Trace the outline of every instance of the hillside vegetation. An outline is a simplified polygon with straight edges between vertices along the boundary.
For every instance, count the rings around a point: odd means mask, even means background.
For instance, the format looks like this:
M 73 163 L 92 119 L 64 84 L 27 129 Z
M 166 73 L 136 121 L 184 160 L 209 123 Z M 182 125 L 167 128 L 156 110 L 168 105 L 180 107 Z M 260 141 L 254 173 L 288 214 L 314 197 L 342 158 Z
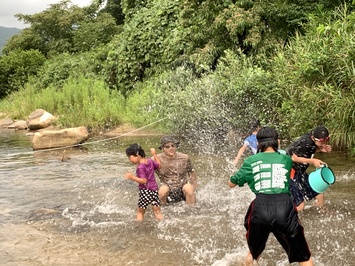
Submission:
M 124 123 L 142 126 L 164 119 L 155 125 L 156 130 L 179 134 L 197 143 L 208 141 L 217 145 L 223 142 L 228 133 L 236 130 L 243 135 L 251 118 L 258 118 L 265 124 L 276 127 L 285 139 L 292 139 L 320 124 L 326 125 L 330 129 L 334 147 L 352 152 L 355 145 L 354 102 L 355 59 L 354 38 L 355 17 L 353 1 L 323 0 L 319 1 L 249 0 L 141 0 L 93 0 L 91 5 L 83 8 L 73 5 L 68 0 L 64 0 L 39 13 L 32 15 L 20 14 L 18 18 L 30 26 L 7 42 L 0 60 L 0 110 L 18 119 L 23 118 L 36 108 L 43 108 L 60 117 L 59 123 L 64 127 L 82 124 L 95 129 L 110 129 Z

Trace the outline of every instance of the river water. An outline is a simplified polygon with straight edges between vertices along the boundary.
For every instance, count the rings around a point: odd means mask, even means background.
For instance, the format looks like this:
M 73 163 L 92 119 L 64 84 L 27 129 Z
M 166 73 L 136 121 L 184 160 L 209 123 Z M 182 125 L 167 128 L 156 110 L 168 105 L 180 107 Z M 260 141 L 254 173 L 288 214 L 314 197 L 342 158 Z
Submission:
M 199 188 L 197 192 L 197 204 L 192 207 L 181 203 L 161 208 L 166 218 L 160 222 L 154 220 L 151 209 L 147 210 L 144 223 L 134 221 L 138 195 L 137 184 L 123 178 L 125 171 L 134 169 L 123 152 L 130 143 L 139 142 L 148 152 L 150 147 L 157 147 L 159 143 L 159 136 L 126 136 L 106 141 L 89 142 L 81 148 L 50 151 L 32 151 L 30 138 L 24 131 L 0 130 L 0 186 L 0 265 L 180 265 L 211 265 L 216 266 L 241 265 L 247 252 L 243 222 L 248 205 L 254 196 L 247 187 L 231 189 L 227 186 L 228 177 L 237 170 L 232 164 L 237 149 L 226 143 L 224 156 L 202 154 L 198 147 L 189 147 L 183 140 L 178 150 L 191 154 L 199 180 Z M 336 152 L 318 157 L 326 161 L 336 175 L 336 182 L 325 192 L 326 202 L 324 209 L 318 210 L 309 202 L 300 217 L 316 265 L 355 265 L 354 231 L 355 221 L 355 171 L 354 160 Z M 289 265 L 287 258 L 281 247 L 271 234 L 264 252 L 259 261 L 259 265 Z

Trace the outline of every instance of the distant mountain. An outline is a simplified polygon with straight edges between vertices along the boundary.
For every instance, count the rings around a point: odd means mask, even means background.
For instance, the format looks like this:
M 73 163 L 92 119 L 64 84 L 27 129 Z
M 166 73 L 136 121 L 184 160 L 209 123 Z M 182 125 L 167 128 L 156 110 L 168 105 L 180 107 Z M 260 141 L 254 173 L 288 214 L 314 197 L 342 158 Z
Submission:
M 2 50 L 7 41 L 14 35 L 18 34 L 21 30 L 22 29 L 14 28 L 9 28 L 0 26 L 0 56 L 2 51 Z

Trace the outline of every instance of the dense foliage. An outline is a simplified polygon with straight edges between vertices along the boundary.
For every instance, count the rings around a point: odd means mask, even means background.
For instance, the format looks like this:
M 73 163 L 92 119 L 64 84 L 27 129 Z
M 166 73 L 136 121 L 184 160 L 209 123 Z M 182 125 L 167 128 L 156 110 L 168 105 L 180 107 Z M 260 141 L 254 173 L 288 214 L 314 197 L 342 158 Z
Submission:
M 355 99 L 355 68 L 354 64 L 355 54 L 355 38 L 354 34 L 355 26 L 355 14 L 344 7 L 332 13 L 327 12 L 319 16 L 312 16 L 310 21 L 305 28 L 307 32 L 303 35 L 297 34 L 292 40 L 285 50 L 281 50 L 274 59 L 272 66 L 273 73 L 279 73 L 279 83 L 283 89 L 279 91 L 285 99 L 281 111 L 284 115 L 284 126 L 290 129 L 290 135 L 296 135 L 298 128 L 310 128 L 316 124 L 325 124 L 332 130 L 333 143 L 340 147 L 353 147 L 355 142 L 355 125 L 353 121 L 355 109 L 352 104 Z
M 45 61 L 45 57 L 37 50 L 15 50 L 8 55 L 0 57 L 0 99 L 22 88 L 28 80 L 29 76 L 36 74 Z
M 295 138 L 319 124 L 324 124 L 330 128 L 334 146 L 351 150 L 355 146 L 354 103 L 354 37 L 355 17 L 353 1 L 323 0 L 319 1 L 305 0 L 294 1 L 276 0 L 112 0 L 93 0 L 90 6 L 82 8 L 72 5 L 69 0 L 63 0 L 42 12 L 32 15 L 17 14 L 18 18 L 31 25 L 6 43 L 0 62 L 0 95 L 3 99 L 0 110 L 10 112 L 19 119 L 24 113 L 9 105 L 9 101 L 20 101 L 25 96 L 43 99 L 34 104 L 25 105 L 27 114 L 35 108 L 45 108 L 61 117 L 60 122 L 64 126 L 72 125 L 77 107 L 86 110 L 78 121 L 84 124 L 97 127 L 111 127 L 118 123 L 129 122 L 139 126 L 164 118 L 164 124 L 160 130 L 172 131 L 202 144 L 202 137 L 219 146 L 232 131 L 243 135 L 251 118 L 259 118 L 263 124 L 276 126 L 284 138 Z M 100 104 L 110 106 L 93 115 Z M 89 95 L 79 99 L 78 94 Z M 61 100 L 53 102 L 50 97 Z M 92 91 L 83 90 L 83 85 Z M 119 113 L 111 113 L 110 108 Z

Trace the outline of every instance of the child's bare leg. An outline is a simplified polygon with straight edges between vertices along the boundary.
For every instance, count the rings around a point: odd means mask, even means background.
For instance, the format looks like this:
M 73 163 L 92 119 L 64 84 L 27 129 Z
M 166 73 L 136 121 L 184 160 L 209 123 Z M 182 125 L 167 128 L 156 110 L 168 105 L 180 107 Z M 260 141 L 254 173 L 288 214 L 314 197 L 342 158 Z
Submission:
M 313 266 L 313 264 L 314 266 L 313 261 L 311 257 L 308 261 L 302 262 L 299 263 L 300 266 Z
M 167 204 L 167 199 L 169 192 L 169 187 L 165 185 L 163 185 L 160 187 L 158 192 L 161 203 L 163 205 Z
M 246 264 L 244 265 L 249 266 L 253 266 L 254 264 L 254 260 L 251 253 L 249 252 L 251 251 L 249 251 L 246 258 L 245 262 Z
M 136 220 L 139 221 L 143 221 L 144 219 L 145 209 L 139 208 L 138 208 L 136 216 Z
M 162 214 L 160 206 L 152 206 L 153 211 L 156 219 L 159 220 L 163 220 L 163 214 Z
M 296 208 L 298 212 L 303 211 L 305 206 L 304 202 L 303 202 L 299 204 Z
M 320 208 L 324 206 L 324 194 L 322 193 L 323 194 L 319 194 L 314 198 L 316 199 L 315 204 L 315 206 L 320 207 Z

